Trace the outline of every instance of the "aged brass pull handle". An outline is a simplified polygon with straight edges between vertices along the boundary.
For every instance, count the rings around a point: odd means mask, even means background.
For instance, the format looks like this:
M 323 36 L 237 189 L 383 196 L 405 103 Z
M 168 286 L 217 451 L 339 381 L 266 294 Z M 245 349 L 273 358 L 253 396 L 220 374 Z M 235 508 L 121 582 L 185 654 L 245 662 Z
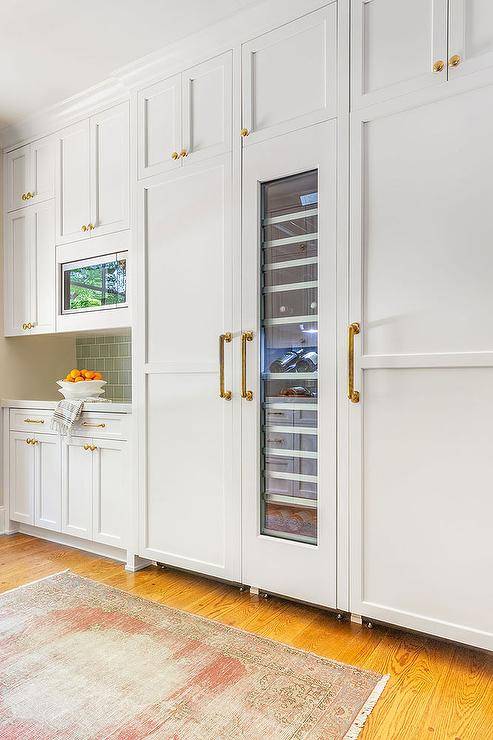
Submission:
M 232 333 L 227 332 L 220 335 L 219 338 L 219 366 L 220 370 L 219 385 L 219 396 L 225 400 L 231 400 L 232 396 L 232 392 L 229 390 L 225 390 L 224 385 L 224 342 L 230 343 L 232 340 Z
M 83 225 L 82 224 L 81 229 L 82 232 L 86 232 L 88 229 L 87 225 Z
M 240 136 L 243 137 L 243 138 L 248 136 L 250 132 L 249 131 L 247 128 L 242 128 L 240 132 Z
M 29 191 L 25 195 L 25 200 L 28 200 L 33 198 L 35 194 Z
M 26 193 L 23 193 L 21 196 L 21 198 L 23 201 L 27 200 Z
M 38 440 L 34 439 L 32 439 L 31 442 L 32 445 L 36 445 L 39 444 Z
M 25 330 L 27 329 L 27 324 L 25 323 L 22 324 L 22 329 Z
M 179 157 L 184 158 L 188 156 L 188 153 L 186 149 L 182 149 L 180 152 Z
M 97 423 L 83 422 L 82 421 L 81 426 L 92 427 L 101 428 L 105 428 L 107 424 L 103 423 Z
M 246 379 L 247 371 L 247 365 L 246 356 L 247 352 L 246 347 L 246 343 L 253 341 L 253 331 L 246 331 L 242 333 L 241 341 L 242 347 L 242 369 L 241 390 L 241 394 L 242 398 L 249 401 L 253 400 L 253 391 L 246 389 L 247 381 L 247 377 Z
M 452 67 L 457 67 L 461 63 L 461 59 L 460 55 L 456 54 L 455 54 L 450 57 L 449 62 L 449 66 Z
M 173 160 L 177 160 L 178 159 L 180 155 L 179 156 L 178 152 L 174 151 L 173 153 L 172 151 L 171 157 Z
M 91 452 L 95 451 L 97 448 L 98 447 L 94 445 L 90 445 L 90 448 Z
M 84 450 L 89 451 L 91 449 L 91 445 L 87 444 L 84 444 L 83 447 Z
M 90 231 L 94 230 L 95 226 L 91 223 L 89 225 L 88 223 L 87 229 Z
M 26 423 L 39 424 L 43 424 L 46 422 L 43 420 L 39 420 L 28 418 L 24 419 L 25 424 Z
M 32 442 L 33 440 L 29 438 L 26 438 L 25 442 L 27 443 L 25 444 L 32 444 Z
M 354 390 L 354 336 L 360 333 L 360 324 L 355 322 L 349 325 L 348 330 L 348 391 L 347 395 L 349 400 L 353 403 L 358 403 L 360 399 L 359 391 Z
M 434 63 L 433 67 L 433 71 L 437 73 L 442 72 L 445 66 L 445 64 L 443 60 L 438 60 Z

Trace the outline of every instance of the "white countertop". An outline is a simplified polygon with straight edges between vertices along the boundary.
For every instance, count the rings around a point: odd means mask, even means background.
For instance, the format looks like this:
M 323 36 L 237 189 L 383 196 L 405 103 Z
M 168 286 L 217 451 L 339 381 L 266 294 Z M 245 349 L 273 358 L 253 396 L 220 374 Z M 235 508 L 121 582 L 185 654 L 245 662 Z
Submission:
M 54 409 L 58 401 L 22 400 L 2 399 L 0 402 L 1 407 L 8 408 L 43 409 Z M 84 411 L 121 413 L 130 414 L 132 411 L 132 406 L 130 403 L 110 402 L 96 402 L 92 403 L 87 403 L 84 408 Z

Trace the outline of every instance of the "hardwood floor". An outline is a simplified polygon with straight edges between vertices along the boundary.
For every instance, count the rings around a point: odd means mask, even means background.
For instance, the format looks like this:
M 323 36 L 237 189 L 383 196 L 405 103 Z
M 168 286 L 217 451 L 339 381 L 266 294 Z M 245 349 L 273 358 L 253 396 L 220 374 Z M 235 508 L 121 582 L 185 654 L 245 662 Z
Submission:
M 67 568 L 79 574 L 168 605 L 195 613 L 337 660 L 392 675 L 361 736 L 362 740 L 418 740 L 423 737 L 438 740 L 493 740 L 493 656 L 479 651 L 382 627 L 371 629 L 346 622 L 339 623 L 333 614 L 278 599 L 259 599 L 232 587 L 181 572 L 152 567 L 135 574 L 126 573 L 120 563 L 23 535 L 0 536 L 0 592 Z

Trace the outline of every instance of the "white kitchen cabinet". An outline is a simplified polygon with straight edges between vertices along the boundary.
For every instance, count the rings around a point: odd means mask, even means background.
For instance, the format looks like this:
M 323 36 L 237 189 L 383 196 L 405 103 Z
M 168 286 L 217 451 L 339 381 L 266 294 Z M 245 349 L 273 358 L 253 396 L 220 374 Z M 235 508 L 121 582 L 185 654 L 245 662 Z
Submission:
M 90 448 L 91 441 L 84 439 L 73 437 L 69 440 L 62 439 L 62 532 L 84 539 L 92 539 L 92 502 L 93 480 L 93 453 Z
M 11 432 L 9 443 L 9 470 L 10 518 L 14 521 L 29 524 L 34 524 L 35 476 L 35 467 L 34 446 L 31 442 L 35 435 L 28 435 L 22 432 Z
M 54 202 L 51 200 L 8 214 L 6 226 L 5 263 L 5 334 L 9 336 L 53 332 L 55 322 L 55 223 Z
M 35 470 L 34 505 L 34 525 L 54 531 L 61 531 L 61 449 L 60 440 L 57 435 L 36 433 L 34 438 Z
M 229 151 L 231 146 L 232 86 L 232 54 L 228 52 L 171 77 L 139 92 L 138 97 L 138 149 L 139 177 L 144 178 L 178 168 Z
M 92 539 L 97 542 L 122 548 L 126 547 L 129 541 L 129 523 L 130 489 L 128 468 L 126 464 L 128 442 L 98 438 L 94 438 L 91 442 L 96 448 L 92 455 L 92 484 L 93 526 Z
M 450 80 L 470 73 L 489 68 L 493 66 L 493 4 L 488 0 L 449 0 L 449 50 L 448 54 L 449 68 L 448 74 Z
M 57 217 L 56 244 L 64 244 L 119 231 L 129 227 L 129 112 L 128 103 L 123 103 L 65 129 L 59 134 L 56 171 L 57 177 Z
M 336 115 L 337 103 L 337 3 L 333 2 L 326 7 L 260 36 L 242 46 L 242 132 L 244 145 L 248 146 L 259 141 L 322 121 Z
M 55 140 L 53 136 L 48 136 L 6 154 L 4 160 L 4 182 L 6 210 L 9 211 L 35 204 L 54 197 L 55 161 Z

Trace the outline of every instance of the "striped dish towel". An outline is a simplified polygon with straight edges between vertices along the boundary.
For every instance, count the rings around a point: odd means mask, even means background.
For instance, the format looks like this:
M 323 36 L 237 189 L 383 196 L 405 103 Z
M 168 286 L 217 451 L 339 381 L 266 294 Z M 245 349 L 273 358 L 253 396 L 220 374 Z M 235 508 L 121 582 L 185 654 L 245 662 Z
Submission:
M 60 434 L 70 436 L 71 429 L 79 419 L 82 413 L 84 405 L 84 400 L 69 400 L 65 399 L 58 402 L 53 415 L 51 423 L 51 428 Z

